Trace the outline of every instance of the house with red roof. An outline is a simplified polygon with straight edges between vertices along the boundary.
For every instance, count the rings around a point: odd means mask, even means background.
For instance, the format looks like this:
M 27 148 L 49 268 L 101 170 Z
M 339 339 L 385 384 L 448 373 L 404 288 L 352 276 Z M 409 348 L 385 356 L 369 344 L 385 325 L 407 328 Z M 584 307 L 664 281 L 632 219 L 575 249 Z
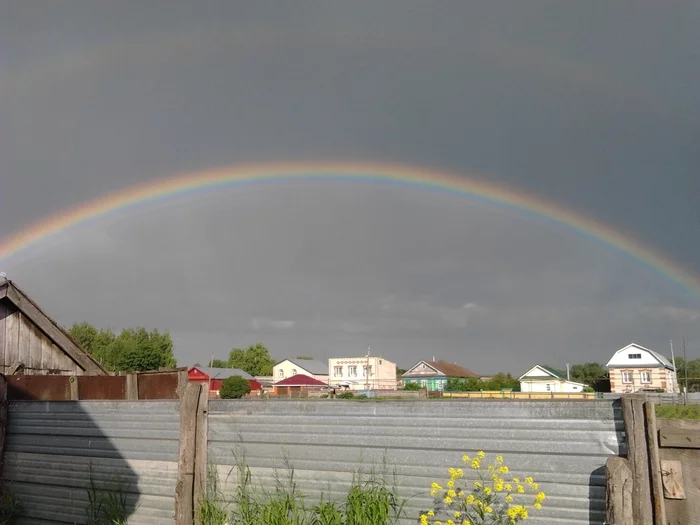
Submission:
M 455 363 L 451 363 L 443 361 L 430 361 L 422 360 L 405 372 L 402 376 L 404 384 L 418 384 L 429 391 L 443 391 L 447 384 L 448 379 L 456 379 L 479 378 L 476 374 L 469 370 Z
M 231 368 L 200 367 L 199 364 L 188 368 L 188 380 L 194 382 L 205 383 L 209 385 L 210 393 L 210 397 L 219 397 L 219 393 L 223 380 L 229 377 L 236 376 L 240 376 L 247 380 L 251 388 L 250 395 L 258 395 L 262 390 L 262 385 L 257 381 L 251 375 L 244 371 L 239 369 Z
M 301 374 L 296 374 L 273 384 L 273 390 L 271 395 L 280 396 L 286 396 L 293 397 L 298 396 L 303 392 L 318 392 L 328 390 L 328 385 L 324 382 L 312 377 Z

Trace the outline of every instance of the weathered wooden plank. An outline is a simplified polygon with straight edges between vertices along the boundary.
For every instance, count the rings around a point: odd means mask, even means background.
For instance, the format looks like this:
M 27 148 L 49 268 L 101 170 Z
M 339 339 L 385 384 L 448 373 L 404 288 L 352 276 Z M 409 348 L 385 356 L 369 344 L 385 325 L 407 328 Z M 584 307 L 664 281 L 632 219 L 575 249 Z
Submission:
M 196 448 L 196 432 L 197 412 L 199 401 L 201 385 L 197 383 L 187 383 L 180 401 L 180 439 L 179 446 L 178 479 L 175 495 L 175 509 L 176 525 L 192 525 L 194 518 L 194 471 Z
M 35 305 L 27 298 L 22 295 L 16 288 L 8 288 L 6 293 L 8 299 L 55 343 L 76 363 L 84 370 L 91 375 L 106 375 L 106 372 L 79 347 L 59 328 Z
M 126 399 L 131 400 L 138 400 L 139 397 L 138 392 L 138 374 L 134 373 L 126 374 L 125 380 L 126 382 Z
M 195 516 L 195 525 L 204 525 L 197 515 L 197 510 L 200 504 L 205 500 L 207 495 L 208 469 L 208 428 L 207 421 L 209 393 L 208 385 L 202 383 L 201 387 L 197 411 L 195 456 L 194 471 L 194 488 L 193 497 Z
M 667 461 L 679 461 L 682 469 L 682 485 L 685 492 L 686 499 L 682 500 L 672 499 L 665 499 L 667 523 L 674 525 L 700 525 L 700 449 L 690 448 L 660 447 L 659 452 L 661 457 L 662 465 Z M 700 433 L 700 421 L 684 420 L 661 420 L 657 422 L 661 432 L 676 430 Z
M 606 523 L 618 525 L 634 525 L 632 502 L 633 481 L 632 474 L 628 460 L 621 457 L 613 456 L 606 459 Z
M 5 366 L 10 367 L 18 362 L 19 354 L 18 352 L 19 348 L 19 319 L 20 313 L 17 311 L 13 311 L 6 319 L 6 331 L 7 345 Z
M 31 332 L 29 351 L 29 357 L 27 361 L 26 366 L 33 369 L 28 373 L 35 374 L 40 374 L 44 373 L 43 370 L 46 366 L 42 361 L 42 341 L 41 332 L 32 324 L 28 324 Z
M 4 375 L 0 375 L 0 479 L 2 479 L 2 468 L 4 461 L 4 448 L 7 424 L 8 416 L 8 384 L 7 379 Z
M 29 349 L 32 332 L 30 328 L 30 322 L 19 311 L 18 322 L 18 352 L 17 361 L 27 367 L 29 359 Z
M 698 430 L 688 429 L 683 429 L 667 428 L 659 431 L 659 442 L 661 447 L 700 449 L 700 433 Z
M 51 370 L 57 368 L 56 365 L 54 356 L 55 352 L 52 342 L 42 334 L 39 334 L 40 339 L 41 343 L 41 355 L 42 353 L 41 361 L 45 368 L 49 369 L 44 372 L 45 374 L 49 374 Z
M 676 460 L 664 460 L 662 463 L 664 497 L 671 499 L 686 499 L 685 491 L 683 485 L 683 471 L 681 462 Z
M 649 461 L 646 442 L 646 431 L 644 407 L 644 396 L 622 396 L 623 416 L 628 447 L 628 458 L 634 481 L 632 496 L 632 503 L 635 525 L 653 525 L 653 513 L 649 469 Z
M 657 438 L 657 431 L 655 407 L 653 402 L 647 401 L 644 403 L 646 426 L 646 437 L 647 449 L 649 460 L 650 479 L 652 498 L 652 502 L 654 513 L 654 525 L 666 525 L 664 501 L 664 492 L 661 471 L 661 466 Z
M 8 304 L 5 300 L 0 300 L 0 366 L 1 364 L 0 371 L 1 372 L 5 370 L 6 362 L 6 318 L 9 314 Z

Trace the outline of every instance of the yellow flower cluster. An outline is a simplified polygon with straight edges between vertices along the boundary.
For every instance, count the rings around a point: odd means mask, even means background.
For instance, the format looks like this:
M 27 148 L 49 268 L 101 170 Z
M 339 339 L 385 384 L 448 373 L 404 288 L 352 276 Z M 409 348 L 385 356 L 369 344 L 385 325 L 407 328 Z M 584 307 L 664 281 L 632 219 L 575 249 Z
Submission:
M 539 487 L 532 477 L 527 477 L 521 482 L 520 478 L 514 477 L 508 481 L 502 477 L 510 472 L 501 455 L 497 456 L 491 464 L 486 465 L 486 455 L 484 451 L 478 451 L 474 457 L 464 454 L 461 461 L 476 472 L 478 479 L 472 482 L 473 488 L 470 492 L 461 480 L 466 476 L 462 468 L 448 468 L 449 478 L 444 487 L 436 481 L 432 483 L 430 493 L 435 499 L 436 508 L 420 514 L 419 521 L 421 525 L 482 525 L 486 523 L 514 524 L 528 517 L 528 507 L 523 505 L 514 505 L 514 494 L 526 494 L 526 488 L 532 491 L 538 491 Z M 535 509 L 541 509 L 546 496 L 544 492 L 537 492 L 531 505 Z M 487 476 L 481 467 L 486 466 Z M 441 517 L 443 521 L 435 519 Z

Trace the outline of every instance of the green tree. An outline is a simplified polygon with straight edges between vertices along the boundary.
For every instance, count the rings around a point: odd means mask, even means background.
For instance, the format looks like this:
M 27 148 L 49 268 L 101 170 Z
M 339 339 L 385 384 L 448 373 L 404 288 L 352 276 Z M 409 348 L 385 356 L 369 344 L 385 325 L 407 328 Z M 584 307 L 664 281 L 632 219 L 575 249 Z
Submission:
M 138 371 L 155 370 L 162 367 L 171 368 L 176 367 L 176 361 L 173 354 L 173 344 L 170 335 L 166 332 L 155 330 L 149 332 L 145 328 L 131 329 L 125 329 L 117 335 L 111 330 L 98 330 L 88 323 L 79 323 L 73 325 L 69 331 L 71 336 L 89 353 L 109 371 Z
M 219 394 L 222 399 L 238 399 L 248 394 L 251 390 L 248 380 L 240 376 L 232 376 L 223 380 L 220 389 Z
M 247 349 L 234 349 L 230 352 L 228 362 L 228 367 L 242 370 L 253 376 L 268 376 L 272 374 L 272 369 L 274 362 L 270 356 L 269 351 L 261 342 L 248 347 Z
M 313 357 L 310 356 L 300 355 L 295 357 L 297 358 L 295 359 L 300 360 L 313 360 Z
M 688 391 L 691 392 L 700 391 L 700 359 L 691 360 L 687 362 L 681 357 L 675 357 L 678 384 L 681 390 L 685 387 L 686 369 L 687 367 L 688 385 Z M 670 358 L 668 360 L 672 362 Z
M 577 364 L 570 367 L 570 376 L 572 381 L 583 383 L 589 386 L 594 387 L 597 381 L 606 377 L 607 375 L 607 370 L 603 365 L 593 362 L 582 364 Z
M 225 360 L 215 359 L 211 361 L 211 366 L 215 368 L 230 368 L 229 365 L 228 361 Z
M 396 375 L 397 379 L 400 379 L 404 373 L 408 372 L 407 371 L 406 369 L 398 368 L 396 370 Z

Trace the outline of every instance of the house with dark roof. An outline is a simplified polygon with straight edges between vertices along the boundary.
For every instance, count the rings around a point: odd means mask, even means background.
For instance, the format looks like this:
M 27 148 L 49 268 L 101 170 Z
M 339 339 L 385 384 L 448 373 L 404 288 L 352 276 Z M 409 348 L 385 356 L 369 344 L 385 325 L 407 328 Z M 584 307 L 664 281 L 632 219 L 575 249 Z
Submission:
M 444 361 L 426 361 L 424 360 L 417 363 L 403 374 L 402 378 L 404 385 L 415 383 L 419 384 L 429 391 L 443 391 L 446 387 L 448 379 L 455 379 L 478 378 L 478 376 L 471 371 L 455 363 L 451 363 Z
M 256 395 L 262 391 L 262 385 L 249 374 L 243 370 L 232 368 L 228 368 L 204 367 L 196 365 L 188 368 L 188 380 L 194 382 L 205 383 L 209 385 L 210 397 L 218 397 L 222 382 L 229 377 L 238 376 L 242 377 L 248 381 L 251 388 L 251 395 Z
M 287 358 L 277 363 L 273 366 L 273 377 L 276 382 L 296 375 L 301 374 L 317 379 L 326 383 L 328 382 L 328 363 L 326 363 L 312 359 Z
M 299 396 L 303 392 L 307 393 L 311 391 L 318 392 L 328 390 L 328 384 L 318 379 L 302 374 L 297 374 L 288 377 L 273 384 L 273 388 L 272 395 L 281 396 Z
M 550 367 L 542 365 L 536 365 L 519 377 L 521 392 L 561 393 L 581 393 L 587 385 L 572 381 L 558 371 Z
M 609 372 L 611 392 L 616 393 L 631 393 L 646 390 L 662 390 L 668 393 L 680 393 L 675 367 L 667 358 L 653 350 L 644 347 L 635 343 L 631 343 L 615 352 L 606 365 Z
M 27 295 L 11 281 L 2 281 L 0 285 L 0 372 L 6 375 L 22 374 L 27 375 L 110 375 L 103 367 L 71 337 L 69 333 L 45 312 Z

